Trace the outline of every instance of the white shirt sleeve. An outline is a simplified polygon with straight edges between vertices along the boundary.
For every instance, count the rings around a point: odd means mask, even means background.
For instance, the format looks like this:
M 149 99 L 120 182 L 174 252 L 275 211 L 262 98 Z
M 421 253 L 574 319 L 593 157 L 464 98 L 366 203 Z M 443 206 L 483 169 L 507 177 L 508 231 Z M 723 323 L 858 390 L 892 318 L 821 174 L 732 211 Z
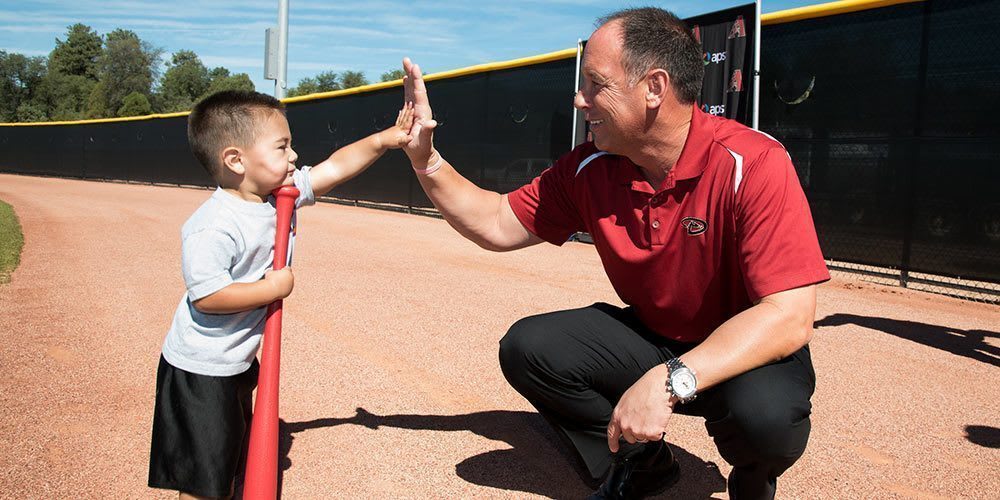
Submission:
M 182 242 L 182 271 L 189 298 L 192 302 L 198 300 L 218 291 L 233 283 L 231 269 L 235 262 L 238 254 L 237 244 L 232 237 L 224 232 L 213 229 L 206 229 L 189 234 Z
M 313 167 L 309 166 L 305 166 L 293 172 L 293 181 L 300 194 L 295 203 L 296 208 L 315 204 L 315 196 L 311 184 L 311 180 L 309 175 L 309 171 Z

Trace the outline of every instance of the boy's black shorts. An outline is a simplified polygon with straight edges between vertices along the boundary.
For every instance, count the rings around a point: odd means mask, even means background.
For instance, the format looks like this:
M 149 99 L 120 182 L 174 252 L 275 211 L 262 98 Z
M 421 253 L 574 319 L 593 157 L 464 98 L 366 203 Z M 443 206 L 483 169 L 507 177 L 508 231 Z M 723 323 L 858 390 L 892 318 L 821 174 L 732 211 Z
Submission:
M 249 433 L 252 413 L 252 393 L 257 384 L 259 365 L 255 359 L 247 371 L 234 376 L 217 377 L 194 374 L 172 366 L 161 355 L 158 367 L 148 482 L 149 487 L 169 489 L 201 496 L 220 497 L 231 495 L 235 476 L 243 474 L 240 467 Z

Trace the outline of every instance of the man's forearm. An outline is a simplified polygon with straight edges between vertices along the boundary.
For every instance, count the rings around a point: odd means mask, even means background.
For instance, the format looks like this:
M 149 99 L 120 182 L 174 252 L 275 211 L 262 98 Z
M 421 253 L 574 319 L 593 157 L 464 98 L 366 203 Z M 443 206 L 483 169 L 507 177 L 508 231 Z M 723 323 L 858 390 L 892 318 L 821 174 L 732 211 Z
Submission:
M 681 357 L 682 361 L 697 374 L 699 392 L 753 369 L 789 356 L 809 342 L 812 334 L 815 311 L 815 286 L 809 286 L 776 294 L 766 298 L 722 324 L 702 343 Z
M 500 194 L 480 188 L 458 173 L 447 161 L 443 160 L 439 169 L 429 175 L 418 174 L 417 178 L 428 197 L 450 225 L 463 236 L 485 249 L 495 251 L 506 251 L 526 247 L 539 241 L 529 233 L 504 210 L 509 211 L 505 198 Z M 436 152 L 430 162 L 432 166 L 438 157 Z

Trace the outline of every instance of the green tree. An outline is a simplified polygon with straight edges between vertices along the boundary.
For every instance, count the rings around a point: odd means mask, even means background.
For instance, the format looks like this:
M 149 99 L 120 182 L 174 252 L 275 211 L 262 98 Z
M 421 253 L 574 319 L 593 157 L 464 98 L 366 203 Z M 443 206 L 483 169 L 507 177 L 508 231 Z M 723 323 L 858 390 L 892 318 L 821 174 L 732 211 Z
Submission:
M 230 72 L 227 68 L 221 67 L 216 67 L 209 70 L 209 75 L 211 82 L 221 78 L 226 78 L 230 76 Z
M 32 102 L 44 109 L 49 119 L 54 120 L 78 120 L 86 117 L 88 99 L 97 82 L 85 76 L 77 75 L 69 75 L 58 72 L 49 71 L 41 81 Z
M 117 117 L 141 116 L 151 114 L 152 110 L 150 103 L 146 95 L 139 92 L 134 92 L 123 98 L 123 105 L 117 110 Z
M 16 111 L 16 117 L 18 122 L 39 122 L 46 121 L 47 119 L 46 113 L 43 107 L 32 102 L 21 103 Z
M 384 82 L 402 79 L 405 75 L 405 72 L 401 69 L 396 69 L 383 73 L 380 78 L 380 82 Z
M 315 78 L 307 77 L 306 78 L 300 79 L 298 84 L 294 87 L 288 90 L 287 94 L 289 97 L 293 97 L 311 94 L 319 92 L 317 83 Z
M 0 49 L 0 121 L 9 122 L 17 120 L 18 110 L 21 105 L 32 101 L 39 84 L 46 74 L 46 57 L 27 57 L 18 53 L 8 53 Z
M 339 80 L 337 73 L 330 71 L 318 73 L 315 77 L 309 77 L 301 79 L 296 87 L 289 90 L 288 96 L 291 97 L 329 91 L 340 90 L 342 86 Z
M 86 118 L 99 118 L 108 117 L 106 104 L 107 100 L 105 90 L 105 84 L 99 81 L 92 89 L 87 98 L 84 114 Z
M 336 72 L 329 71 L 319 73 L 314 77 L 317 84 L 318 92 L 325 92 L 339 90 L 343 88 Z
M 230 75 L 227 69 L 219 67 L 213 69 L 211 73 L 212 77 L 208 90 L 197 100 L 200 100 L 215 93 L 226 90 L 236 90 L 255 91 L 255 86 L 247 73 L 238 73 L 234 75 Z
M 68 27 L 65 41 L 55 39 L 55 47 L 49 55 L 49 72 L 55 72 L 67 75 L 74 75 L 83 76 L 95 81 L 97 80 L 97 63 L 102 51 L 102 38 L 92 29 L 86 25 L 78 23 Z
M 173 54 L 168 68 L 164 74 L 160 85 L 161 111 L 172 112 L 188 110 L 209 89 L 211 82 L 209 72 L 195 52 L 187 50 L 182 50 Z
M 358 71 L 345 71 L 341 76 L 341 84 L 342 88 L 347 89 L 367 85 L 370 83 L 365 77 L 364 72 Z
M 158 68 L 163 49 L 156 48 L 143 41 L 132 31 L 117 28 L 105 37 L 104 49 L 98 61 L 98 74 L 101 85 L 99 94 L 92 93 L 91 98 L 99 97 L 103 98 L 103 103 L 92 103 L 87 113 L 95 112 L 103 107 L 106 117 L 108 112 L 114 112 L 122 107 L 125 97 L 135 92 L 143 94 L 149 102 L 152 91 L 152 85 L 158 76 Z

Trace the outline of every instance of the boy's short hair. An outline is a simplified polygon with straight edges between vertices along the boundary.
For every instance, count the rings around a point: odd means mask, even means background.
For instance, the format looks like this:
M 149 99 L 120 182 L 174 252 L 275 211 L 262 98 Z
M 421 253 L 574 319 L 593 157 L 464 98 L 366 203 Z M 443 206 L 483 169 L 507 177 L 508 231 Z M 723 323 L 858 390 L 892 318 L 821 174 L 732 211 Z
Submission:
M 228 146 L 250 147 L 254 142 L 262 122 L 271 110 L 280 112 L 283 116 L 286 108 L 279 100 L 269 95 L 251 91 L 228 90 L 213 94 L 199 102 L 194 108 L 188 118 L 188 137 L 190 148 L 197 159 L 217 183 L 221 182 L 223 167 L 220 156 L 221 151 Z

